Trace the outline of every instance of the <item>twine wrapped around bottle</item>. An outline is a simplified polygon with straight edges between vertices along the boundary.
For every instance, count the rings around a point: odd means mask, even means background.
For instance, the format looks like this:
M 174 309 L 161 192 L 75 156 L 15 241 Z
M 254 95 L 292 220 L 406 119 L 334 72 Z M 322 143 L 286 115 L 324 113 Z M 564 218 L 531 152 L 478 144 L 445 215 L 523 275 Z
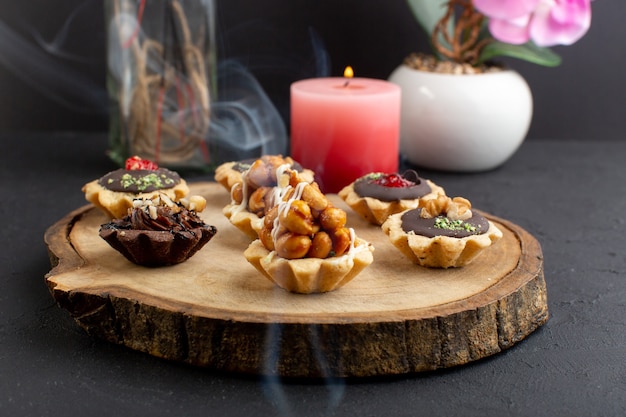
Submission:
M 211 0 L 168 0 L 150 3 L 145 0 L 112 0 L 111 19 L 109 30 L 109 61 L 110 75 L 109 94 L 113 101 L 117 102 L 118 120 L 113 122 L 111 131 L 112 157 L 118 161 L 134 154 L 152 160 L 164 166 L 179 167 L 189 167 L 195 164 L 206 165 L 211 163 L 208 141 L 212 86 L 210 73 L 213 69 L 211 59 L 213 40 L 211 22 L 212 13 Z M 199 7 L 208 15 L 198 18 L 197 13 Z

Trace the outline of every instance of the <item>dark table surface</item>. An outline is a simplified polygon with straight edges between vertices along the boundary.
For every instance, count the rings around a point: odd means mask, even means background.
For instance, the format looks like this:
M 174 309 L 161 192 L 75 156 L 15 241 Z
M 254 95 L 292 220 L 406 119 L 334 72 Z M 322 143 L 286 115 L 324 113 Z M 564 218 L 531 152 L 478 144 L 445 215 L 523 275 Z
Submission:
M 106 135 L 82 134 L 2 134 L 0 166 L 2 237 L 0 288 L 0 416 L 302 416 L 579 416 L 626 416 L 626 241 L 624 234 L 626 215 L 626 142 L 603 142 L 527 141 L 513 158 L 497 170 L 479 174 L 456 174 L 419 171 L 446 188 L 448 194 L 469 197 L 474 206 L 522 226 L 539 240 L 543 248 L 550 318 L 547 324 L 507 351 L 461 367 L 420 374 L 359 380 L 291 381 L 219 373 L 167 361 L 88 337 L 54 301 L 43 282 L 50 265 L 43 237 L 46 229 L 69 212 L 86 204 L 80 188 L 85 183 L 117 167 L 106 157 Z M 188 181 L 210 180 L 210 176 L 187 176 Z

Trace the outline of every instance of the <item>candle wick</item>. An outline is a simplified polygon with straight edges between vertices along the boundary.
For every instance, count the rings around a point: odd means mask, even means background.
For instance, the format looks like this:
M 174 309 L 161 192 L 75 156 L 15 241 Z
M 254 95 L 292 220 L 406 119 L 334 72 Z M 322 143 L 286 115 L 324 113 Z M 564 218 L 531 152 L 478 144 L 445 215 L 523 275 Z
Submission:
M 349 77 L 344 84 L 343 86 L 344 88 L 348 87 L 350 81 Z

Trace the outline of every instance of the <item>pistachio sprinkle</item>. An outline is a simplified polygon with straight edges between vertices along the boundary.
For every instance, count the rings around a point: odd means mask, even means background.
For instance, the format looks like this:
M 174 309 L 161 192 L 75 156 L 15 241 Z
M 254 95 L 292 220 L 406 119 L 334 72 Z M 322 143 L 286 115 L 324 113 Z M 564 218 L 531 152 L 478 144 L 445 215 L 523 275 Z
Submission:
M 121 184 L 124 188 L 128 188 L 132 186 L 136 186 L 139 191 L 144 191 L 149 187 L 162 188 L 174 184 L 174 179 L 169 178 L 165 175 L 159 175 L 155 173 L 151 173 L 144 176 L 135 178 L 129 174 L 124 174 L 121 178 Z
M 467 232 L 474 233 L 478 229 L 473 224 L 467 223 L 462 220 L 452 220 L 446 217 L 438 216 L 435 220 L 434 227 L 436 228 L 448 230 L 463 230 Z

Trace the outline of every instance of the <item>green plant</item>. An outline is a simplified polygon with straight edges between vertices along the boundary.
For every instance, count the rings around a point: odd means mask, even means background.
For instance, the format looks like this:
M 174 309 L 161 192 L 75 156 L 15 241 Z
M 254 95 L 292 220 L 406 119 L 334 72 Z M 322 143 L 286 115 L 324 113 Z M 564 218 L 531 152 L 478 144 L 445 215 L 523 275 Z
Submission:
M 540 47 L 531 40 L 521 44 L 513 44 L 497 40 L 492 36 L 488 27 L 489 18 L 475 8 L 472 0 L 406 0 L 418 22 L 430 37 L 430 42 L 435 56 L 440 60 L 446 60 L 478 66 L 485 64 L 497 57 L 505 56 L 528 61 L 540 65 L 552 67 L 557 66 L 561 63 L 561 57 L 547 47 Z

